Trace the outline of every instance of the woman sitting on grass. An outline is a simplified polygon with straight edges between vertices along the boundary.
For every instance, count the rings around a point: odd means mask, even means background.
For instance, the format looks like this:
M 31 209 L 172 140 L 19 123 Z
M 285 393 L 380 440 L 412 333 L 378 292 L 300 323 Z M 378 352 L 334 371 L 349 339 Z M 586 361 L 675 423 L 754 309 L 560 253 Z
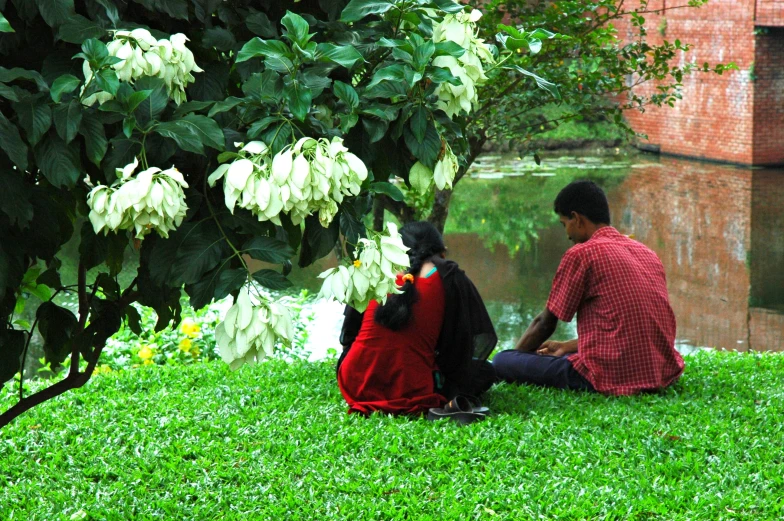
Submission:
M 384 306 L 372 301 L 363 315 L 347 306 L 341 338 L 344 350 L 338 363 L 338 385 L 352 412 L 367 414 L 376 411 L 398 414 L 417 414 L 441 406 L 458 394 L 478 395 L 487 390 L 495 380 L 495 373 L 487 358 L 497 343 L 497 337 L 482 300 L 473 284 L 455 262 L 443 259 L 446 250 L 441 235 L 433 225 L 427 222 L 414 222 L 401 227 L 402 242 L 409 248 L 410 268 L 406 274 L 398 275 L 397 283 L 403 293 L 390 296 Z

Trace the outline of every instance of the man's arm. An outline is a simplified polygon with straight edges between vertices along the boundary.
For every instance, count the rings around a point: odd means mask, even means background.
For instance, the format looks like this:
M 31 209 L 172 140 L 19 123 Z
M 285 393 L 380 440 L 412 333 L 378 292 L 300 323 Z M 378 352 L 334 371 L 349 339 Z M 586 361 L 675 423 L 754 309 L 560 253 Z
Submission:
M 578 339 L 574 339 L 562 342 L 556 341 L 545 341 L 536 352 L 540 355 L 556 356 L 558 357 L 578 352 Z
M 558 320 L 557 317 L 546 308 L 543 312 L 534 319 L 515 346 L 516 350 L 524 352 L 533 352 L 540 348 L 545 341 L 552 335 L 556 328 Z

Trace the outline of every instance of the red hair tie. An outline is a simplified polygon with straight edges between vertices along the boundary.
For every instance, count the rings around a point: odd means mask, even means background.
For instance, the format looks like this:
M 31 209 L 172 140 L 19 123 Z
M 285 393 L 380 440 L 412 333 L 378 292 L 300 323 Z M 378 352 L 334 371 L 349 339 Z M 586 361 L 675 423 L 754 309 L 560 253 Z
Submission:
M 412 285 L 414 281 L 414 277 L 412 274 L 408 273 L 409 274 L 405 274 L 402 278 L 403 281 L 408 281 L 412 283 Z

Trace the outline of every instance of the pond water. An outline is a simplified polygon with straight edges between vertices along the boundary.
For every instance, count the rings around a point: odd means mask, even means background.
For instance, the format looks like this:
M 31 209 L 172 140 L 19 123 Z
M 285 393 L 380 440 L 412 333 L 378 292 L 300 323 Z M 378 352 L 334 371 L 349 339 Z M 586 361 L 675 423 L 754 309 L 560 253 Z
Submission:
M 608 195 L 614 227 L 651 247 L 660 256 L 666 271 L 671 302 L 677 319 L 678 348 L 685 353 L 699 348 L 784 351 L 784 170 L 741 168 L 653 156 L 556 157 L 543 159 L 541 166 L 512 156 L 482 155 L 455 191 L 445 234 L 449 258 L 456 260 L 480 289 L 497 329 L 501 348 L 511 348 L 529 322 L 543 309 L 560 258 L 571 245 L 552 210 L 552 202 L 561 188 L 573 179 L 588 178 L 600 184 Z M 311 347 L 315 358 L 323 357 L 327 348 L 339 348 L 337 339 L 342 318 L 340 305 L 321 303 L 314 305 L 315 320 L 311 326 Z M 335 262 L 325 259 L 316 266 L 291 274 L 299 284 L 317 291 L 319 282 L 315 275 Z M 564 339 L 576 336 L 576 323 L 560 324 L 554 338 Z

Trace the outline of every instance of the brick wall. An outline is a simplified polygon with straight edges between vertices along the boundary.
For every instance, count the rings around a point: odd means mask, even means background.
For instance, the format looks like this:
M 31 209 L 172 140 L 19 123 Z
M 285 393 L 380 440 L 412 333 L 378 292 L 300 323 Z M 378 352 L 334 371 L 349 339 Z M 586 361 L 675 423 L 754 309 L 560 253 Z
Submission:
M 748 69 L 755 60 L 753 31 L 754 1 L 713 0 L 700 9 L 675 9 L 659 15 L 646 15 L 646 26 L 652 43 L 677 39 L 694 45 L 688 54 L 680 54 L 678 65 L 684 65 L 686 58 L 700 64 L 707 62 L 713 64 L 734 61 L 741 70 L 718 75 L 705 73 L 694 73 L 684 78 L 682 93 L 684 98 L 673 107 L 649 107 L 644 113 L 628 112 L 627 117 L 634 129 L 648 135 L 648 143 L 658 145 L 664 153 L 747 164 L 753 162 L 753 90 Z M 620 26 L 620 36 L 627 39 L 633 34 L 629 25 Z M 649 3 L 650 9 L 666 7 L 664 0 Z M 640 91 L 651 94 L 655 86 L 649 83 Z
M 756 13 L 756 17 L 757 25 L 773 27 L 775 26 L 784 27 L 784 0 L 757 0 Z
M 628 112 L 627 118 L 635 130 L 648 135 L 647 144 L 658 145 L 663 153 L 743 164 L 783 164 L 784 160 L 784 48 L 782 29 L 768 29 L 766 34 L 755 34 L 763 15 L 766 24 L 784 26 L 784 0 L 713 0 L 701 8 L 672 9 L 661 14 L 646 14 L 646 26 L 651 44 L 678 39 L 694 45 L 689 53 L 680 56 L 678 64 L 683 65 L 687 59 L 699 64 L 706 62 L 713 64 L 733 62 L 739 67 L 738 71 L 725 72 L 722 76 L 706 73 L 694 73 L 684 78 L 682 92 L 684 98 L 673 107 L 650 107 L 644 113 Z M 650 10 L 672 7 L 672 2 L 656 0 L 649 3 Z M 631 25 L 619 24 L 620 36 L 628 40 L 633 34 Z M 655 85 L 640 87 L 640 92 L 648 94 L 654 92 Z M 627 2 L 630 8 L 636 4 Z
M 754 84 L 754 134 L 753 163 L 759 165 L 784 163 L 784 28 L 766 28 L 759 30 L 756 36 L 756 56 L 754 70 L 756 77 Z M 778 6 L 784 24 L 784 2 L 780 2 Z

